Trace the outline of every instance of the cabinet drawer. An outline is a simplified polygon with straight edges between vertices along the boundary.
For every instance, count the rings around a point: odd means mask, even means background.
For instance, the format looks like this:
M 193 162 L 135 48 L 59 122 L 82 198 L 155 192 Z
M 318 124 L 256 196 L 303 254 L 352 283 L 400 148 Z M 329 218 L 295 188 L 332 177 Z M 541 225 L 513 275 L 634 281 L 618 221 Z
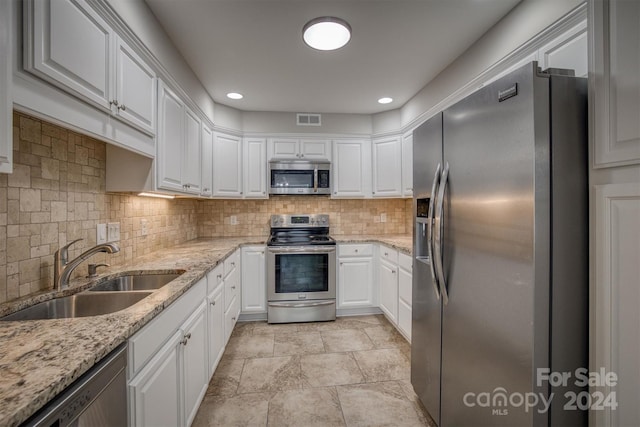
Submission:
M 382 245 L 381 244 L 379 248 L 380 258 L 384 259 L 394 264 L 397 264 L 398 260 L 398 252 L 394 249 L 392 249 Z
M 128 362 L 130 377 L 131 378 L 138 372 L 179 327 L 182 323 L 202 302 L 206 296 L 206 281 L 201 279 L 198 283 L 134 335 L 129 340 L 129 362 Z
M 400 252 L 398 254 L 398 265 L 402 268 L 406 270 L 411 273 L 412 271 L 412 257 Z
M 223 283 L 224 273 L 224 264 L 219 264 L 212 270 L 207 273 L 207 294 L 211 294 L 215 290 Z
M 238 267 L 239 265 L 239 252 L 237 249 L 236 251 L 224 260 L 224 275 L 225 277 L 229 275 L 232 271 L 234 269 Z
M 373 245 L 369 244 L 339 244 L 339 257 L 350 256 L 373 256 Z

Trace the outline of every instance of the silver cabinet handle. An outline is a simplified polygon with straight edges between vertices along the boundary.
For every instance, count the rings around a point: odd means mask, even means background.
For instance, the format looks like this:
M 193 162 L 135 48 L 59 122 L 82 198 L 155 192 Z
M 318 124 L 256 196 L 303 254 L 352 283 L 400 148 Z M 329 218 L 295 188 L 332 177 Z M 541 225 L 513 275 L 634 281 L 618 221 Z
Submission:
M 444 168 L 439 186 L 435 220 L 435 238 L 434 242 L 435 256 L 434 255 L 436 272 L 439 277 L 440 288 L 445 305 L 448 304 L 448 296 L 446 282 L 444 275 L 444 269 L 442 256 L 443 238 L 443 230 L 444 196 L 448 178 L 449 170 L 448 162 Z
M 191 333 L 186 333 L 183 338 L 180 342 L 181 344 L 186 346 L 188 342 L 188 341 L 191 337 Z

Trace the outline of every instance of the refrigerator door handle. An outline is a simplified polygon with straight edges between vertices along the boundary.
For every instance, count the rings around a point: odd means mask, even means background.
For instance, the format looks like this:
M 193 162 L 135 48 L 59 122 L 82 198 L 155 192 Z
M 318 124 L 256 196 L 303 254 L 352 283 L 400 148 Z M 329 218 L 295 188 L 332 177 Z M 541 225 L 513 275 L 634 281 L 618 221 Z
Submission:
M 427 254 L 429 258 L 429 263 L 433 286 L 438 300 L 440 299 L 440 291 L 434 265 L 433 248 L 433 227 L 434 205 L 436 201 L 436 193 L 438 190 L 439 179 L 441 174 L 441 165 L 439 162 L 434 176 L 431 191 L 431 201 L 429 205 L 427 216 Z
M 444 199 L 446 187 L 448 183 L 449 165 L 450 164 L 446 163 L 443 171 L 438 190 L 437 204 L 435 215 L 435 243 L 434 247 L 435 251 L 434 257 L 435 269 L 438 276 L 438 280 L 440 289 L 443 299 L 445 305 L 448 304 L 448 296 L 446 280 L 444 276 L 443 255 L 443 227 Z

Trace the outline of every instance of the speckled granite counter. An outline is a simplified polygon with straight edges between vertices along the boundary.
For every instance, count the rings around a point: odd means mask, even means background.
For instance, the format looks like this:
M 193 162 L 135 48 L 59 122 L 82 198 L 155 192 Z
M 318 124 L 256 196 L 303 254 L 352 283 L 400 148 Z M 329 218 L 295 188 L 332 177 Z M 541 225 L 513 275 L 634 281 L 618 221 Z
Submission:
M 354 235 L 332 236 L 339 243 L 381 243 L 400 251 L 408 255 L 412 254 L 412 235 L 401 234 L 403 235 Z
M 120 275 L 125 272 L 148 270 L 163 272 L 186 271 L 180 277 L 129 308 L 115 313 L 90 317 L 66 319 L 0 322 L 0 426 L 15 426 L 24 421 L 120 344 L 124 342 L 204 276 L 240 246 L 265 243 L 266 238 L 256 237 L 240 238 L 200 239 L 194 240 L 167 250 L 156 252 L 137 259 L 133 262 L 106 270 L 100 277 Z M 71 282 L 71 288 L 58 293 L 48 292 L 26 299 L 0 305 L 0 316 L 52 298 L 72 294 L 89 288 L 98 280 L 78 279 Z M 339 243 L 381 243 L 411 255 L 412 244 L 410 235 L 350 235 L 346 236 L 334 236 Z
M 136 259 L 135 262 L 109 269 L 100 277 L 116 275 L 125 271 L 148 270 L 172 271 L 185 270 L 183 275 L 127 309 L 111 314 L 90 317 L 66 319 L 0 322 L 0 426 L 15 426 L 24 421 L 101 359 L 132 335 L 186 291 L 209 271 L 241 245 L 252 244 L 264 244 L 266 239 L 259 237 L 242 238 L 199 239 Z M 0 305 L 0 316 L 35 303 L 89 288 L 97 280 L 79 279 L 71 282 L 71 288 L 59 293 L 49 292 L 24 300 Z

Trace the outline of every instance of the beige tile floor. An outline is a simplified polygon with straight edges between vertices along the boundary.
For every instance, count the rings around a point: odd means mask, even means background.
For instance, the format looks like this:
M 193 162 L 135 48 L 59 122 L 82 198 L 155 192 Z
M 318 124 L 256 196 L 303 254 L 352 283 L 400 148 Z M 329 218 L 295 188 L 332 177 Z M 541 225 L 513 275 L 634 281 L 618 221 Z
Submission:
M 195 419 L 194 426 L 386 426 L 430 426 L 431 421 L 419 404 L 410 383 L 410 345 L 382 315 L 370 316 L 342 317 L 332 322 L 269 325 L 265 322 L 249 322 L 237 324 Z

